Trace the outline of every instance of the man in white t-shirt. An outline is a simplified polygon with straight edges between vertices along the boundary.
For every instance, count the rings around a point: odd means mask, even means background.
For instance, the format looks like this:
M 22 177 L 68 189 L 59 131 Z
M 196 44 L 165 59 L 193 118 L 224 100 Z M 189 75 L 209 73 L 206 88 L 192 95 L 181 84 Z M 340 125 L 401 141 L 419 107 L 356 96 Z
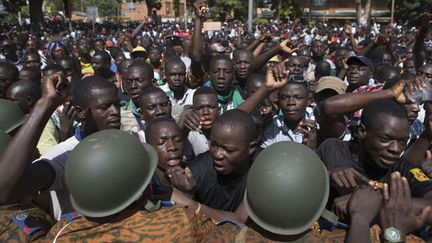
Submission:
M 166 76 L 166 83 L 160 87 L 166 94 L 168 96 L 173 107 L 173 114 L 172 114 L 176 121 L 179 120 L 181 114 L 185 108 L 192 106 L 192 100 L 195 89 L 189 89 L 186 85 L 186 65 L 179 59 L 174 58 L 166 62 L 164 68 Z
M 117 89 L 114 84 L 100 77 L 92 76 L 83 79 L 75 83 L 72 95 L 74 98 L 73 102 L 77 113 L 76 117 L 80 123 L 74 135 L 65 141 L 55 146 L 37 160 L 33 162 L 31 167 L 26 172 L 22 178 L 25 178 L 23 189 L 25 187 L 27 191 L 23 194 L 32 195 L 34 192 L 46 190 L 51 191 L 53 206 L 54 216 L 58 221 L 62 215 L 73 210 L 69 197 L 69 193 L 66 187 L 64 175 L 66 162 L 69 154 L 73 149 L 84 137 L 101 130 L 108 129 L 120 129 L 120 101 L 117 95 Z

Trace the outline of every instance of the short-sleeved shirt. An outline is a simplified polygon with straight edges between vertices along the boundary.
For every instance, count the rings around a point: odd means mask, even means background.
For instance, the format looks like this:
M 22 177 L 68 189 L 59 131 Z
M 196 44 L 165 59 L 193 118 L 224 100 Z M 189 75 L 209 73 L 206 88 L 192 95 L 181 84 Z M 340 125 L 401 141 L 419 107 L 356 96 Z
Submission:
M 213 159 L 209 151 L 199 155 L 191 162 L 189 166 L 196 181 L 196 191 L 195 195 L 198 201 L 212 208 L 220 210 L 231 211 L 235 211 L 242 201 L 246 185 L 247 173 L 242 176 L 236 181 L 229 184 L 225 184 L 221 176 L 214 170 Z
M 398 171 L 402 176 L 406 177 L 410 186 L 411 194 L 414 197 L 422 197 L 432 189 L 432 180 L 424 174 L 418 166 L 400 158 L 389 170 L 382 170 L 375 168 L 369 168 L 354 160 L 352 155 L 358 145 L 352 142 L 342 141 L 334 138 L 330 138 L 323 142 L 318 149 L 317 152 L 319 156 L 329 170 L 342 167 L 352 167 L 370 179 L 390 184 L 391 178 L 391 173 Z M 337 188 L 338 193 L 342 195 L 351 193 L 351 190 L 341 189 L 343 188 Z
M 53 226 L 47 236 L 47 242 L 53 242 L 54 238 L 58 242 L 128 242 L 196 242 L 202 239 L 207 232 L 214 227 L 213 221 L 204 215 L 192 214 L 180 207 L 166 208 L 154 212 L 140 211 L 125 219 L 120 221 L 101 224 L 96 222 L 91 221 L 84 217 L 69 221 L 63 219 Z
M 65 181 L 65 168 L 67 159 L 71 151 L 78 145 L 79 141 L 74 135 L 72 137 L 59 144 L 55 146 L 46 153 L 42 155 L 39 159 L 32 163 L 43 163 L 49 165 L 53 172 L 53 177 L 54 179 L 50 187 L 45 189 L 50 191 L 53 206 L 54 216 L 58 221 L 63 213 L 73 210 L 73 208 L 69 198 L 70 194 L 66 186 Z
M 288 128 L 285 124 L 283 115 L 276 115 L 268 125 L 264 128 L 263 132 L 262 141 L 260 147 L 265 148 L 277 142 L 286 141 L 293 141 L 298 143 L 302 143 L 303 139 L 303 133 L 296 132 Z M 313 109 L 307 106 L 305 115 L 305 119 L 315 120 Z
M 195 131 L 190 131 L 187 138 L 189 141 L 192 147 L 193 151 L 195 155 L 199 155 L 200 154 L 208 151 L 209 149 L 209 145 L 208 140 L 205 136 L 205 135 L 199 132 Z

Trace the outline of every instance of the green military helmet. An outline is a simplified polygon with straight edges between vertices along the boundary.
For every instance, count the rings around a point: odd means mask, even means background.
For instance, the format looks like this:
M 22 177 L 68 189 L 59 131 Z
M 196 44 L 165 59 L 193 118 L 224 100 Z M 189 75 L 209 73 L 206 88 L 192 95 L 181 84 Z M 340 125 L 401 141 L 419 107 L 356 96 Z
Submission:
M 158 159 L 156 151 L 149 145 L 141 143 L 138 137 L 118 130 L 110 129 L 97 132 L 87 137 L 78 144 L 68 157 L 65 172 L 65 180 L 71 195 L 71 200 L 73 207 L 84 215 L 91 217 L 106 217 L 117 213 L 126 208 L 142 196 L 151 179 L 156 168 Z
M 4 99 L 0 99 L 0 130 L 4 131 L 9 134 L 11 132 L 15 129 L 22 125 L 25 119 L 25 115 L 19 107 L 18 105 L 9 100 Z
M 247 181 L 247 186 L 245 194 L 245 204 L 249 217 L 262 228 L 275 234 L 284 235 L 295 235 L 303 232 L 310 228 L 313 224 L 321 215 L 327 202 L 329 193 L 329 180 L 326 169 L 323 163 L 315 153 L 303 144 L 293 142 L 289 141 L 276 143 L 263 150 L 257 157 L 249 171 Z
M 6 133 L 5 132 L 0 130 L 0 155 L 6 147 L 10 141 L 11 140 L 11 136 Z

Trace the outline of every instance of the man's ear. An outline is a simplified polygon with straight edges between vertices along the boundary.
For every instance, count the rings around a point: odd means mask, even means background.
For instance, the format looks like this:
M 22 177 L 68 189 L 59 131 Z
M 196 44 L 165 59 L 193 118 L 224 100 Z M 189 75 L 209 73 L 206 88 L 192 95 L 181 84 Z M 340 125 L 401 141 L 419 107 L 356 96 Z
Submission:
M 249 143 L 249 149 L 248 151 L 249 155 L 253 155 L 255 152 L 257 147 L 257 143 L 258 144 L 256 140 L 255 139 Z
M 81 121 L 80 122 L 85 120 L 86 118 L 86 110 L 82 108 L 83 107 L 77 105 L 76 107 L 75 105 L 76 116 L 77 120 Z
M 31 96 L 27 96 L 25 100 L 26 101 L 26 105 L 29 107 L 33 107 L 33 106 L 36 102 Z
M 363 123 L 359 123 L 361 124 L 357 127 L 357 131 L 361 140 L 364 140 L 365 139 L 367 134 L 366 129 Z

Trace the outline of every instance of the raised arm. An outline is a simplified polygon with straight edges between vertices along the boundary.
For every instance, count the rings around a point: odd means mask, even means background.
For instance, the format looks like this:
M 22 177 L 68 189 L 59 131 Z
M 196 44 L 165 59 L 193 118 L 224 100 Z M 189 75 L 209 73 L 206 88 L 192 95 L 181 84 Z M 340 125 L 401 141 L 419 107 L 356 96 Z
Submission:
M 243 110 L 251 114 L 258 106 L 272 91 L 277 89 L 281 87 L 287 83 L 289 73 L 285 66 L 285 65 L 288 60 L 284 61 L 272 69 L 268 69 L 266 75 L 266 81 L 264 85 L 260 87 L 257 91 L 245 100 L 239 107 L 239 109 Z
M 42 82 L 43 95 L 34 107 L 32 111 L 16 135 L 12 139 L 2 154 L 0 160 L 0 205 L 9 203 L 14 200 L 18 199 L 21 191 L 23 189 L 21 183 L 25 180 L 25 185 L 26 189 L 30 188 L 36 184 L 44 184 L 44 182 L 50 181 L 49 172 L 45 174 L 43 169 L 37 170 L 41 173 L 27 171 L 28 170 L 40 136 L 48 120 L 58 105 L 64 101 L 68 95 L 70 86 L 69 82 L 62 75 L 57 73 L 44 78 Z
M 146 20 L 143 20 L 142 24 L 141 22 L 140 25 L 135 28 L 130 37 L 131 39 L 135 38 L 135 37 L 141 30 L 146 23 Z

